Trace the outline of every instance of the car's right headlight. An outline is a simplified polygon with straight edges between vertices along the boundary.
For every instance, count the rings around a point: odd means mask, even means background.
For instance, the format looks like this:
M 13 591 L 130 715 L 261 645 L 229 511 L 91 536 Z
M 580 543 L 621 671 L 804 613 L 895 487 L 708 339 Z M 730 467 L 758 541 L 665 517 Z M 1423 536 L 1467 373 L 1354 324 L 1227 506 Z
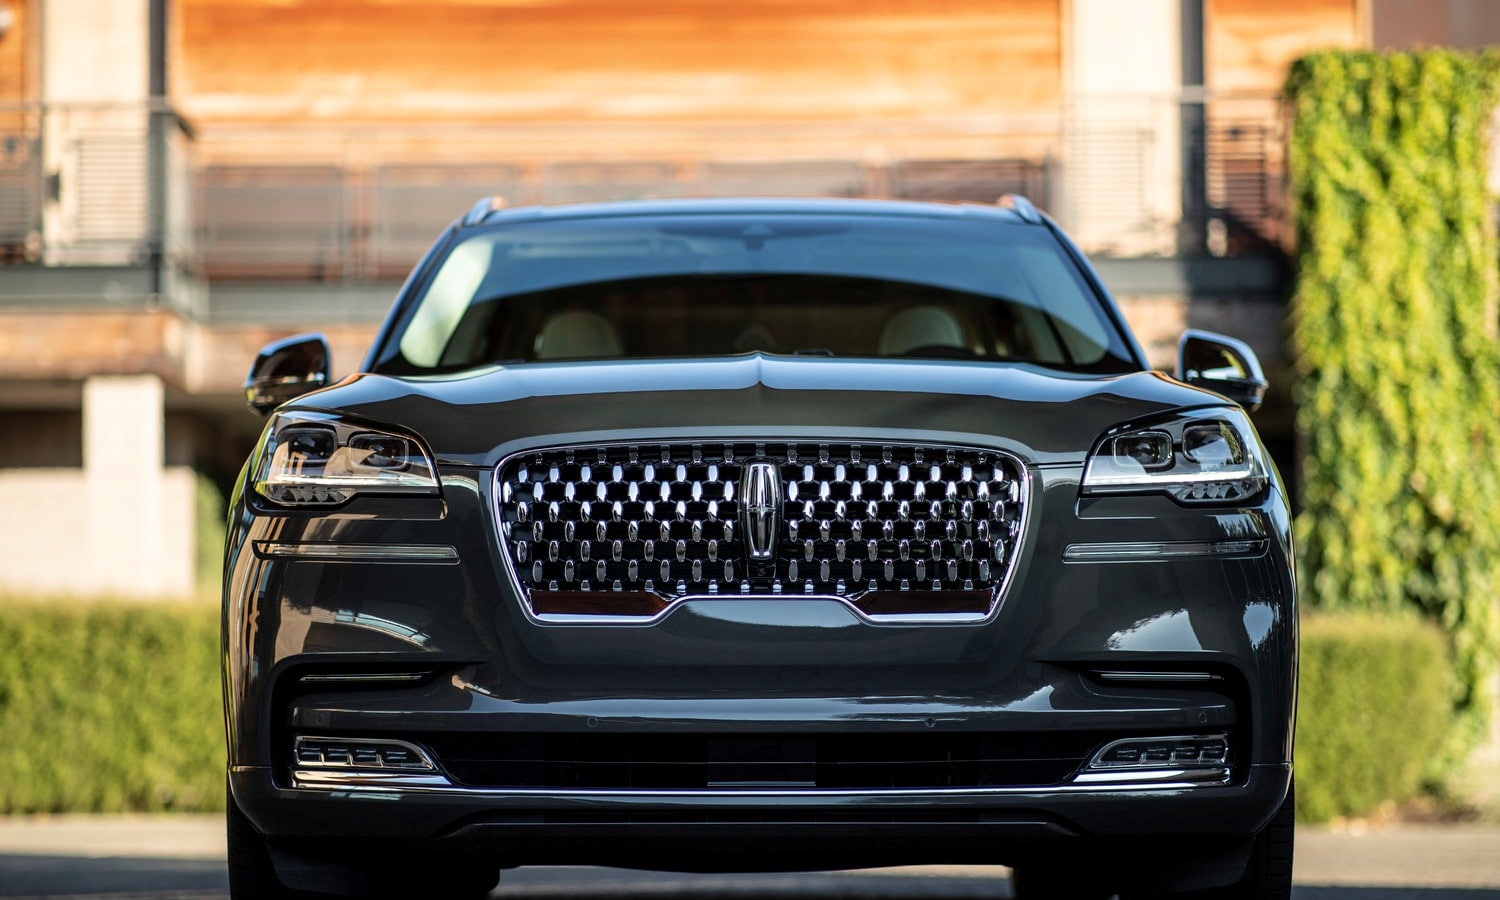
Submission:
M 431 459 L 413 437 L 390 430 L 349 422 L 331 414 L 294 412 L 276 415 L 268 425 L 266 443 L 255 479 L 256 491 L 276 504 L 292 506 L 325 506 L 343 503 L 361 494 L 438 494 L 438 487 Z
M 1190 411 L 1160 422 L 1126 425 L 1105 435 L 1090 455 L 1081 484 L 1084 495 L 1165 493 L 1182 502 L 1196 504 L 1234 503 L 1258 496 L 1271 479 L 1263 448 L 1245 414 L 1239 408 L 1213 408 Z

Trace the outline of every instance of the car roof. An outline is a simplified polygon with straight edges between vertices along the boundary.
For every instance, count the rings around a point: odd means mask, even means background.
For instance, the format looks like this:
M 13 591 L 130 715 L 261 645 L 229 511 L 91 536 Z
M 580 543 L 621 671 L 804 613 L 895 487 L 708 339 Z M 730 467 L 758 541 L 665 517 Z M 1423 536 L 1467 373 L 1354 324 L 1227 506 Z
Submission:
M 786 198 L 766 197 L 649 199 L 508 208 L 497 198 L 483 198 L 460 220 L 463 226 L 493 225 L 520 221 L 639 217 L 652 216 L 777 214 L 946 219 L 982 219 L 1011 224 L 1042 224 L 1041 215 L 1023 198 L 1008 195 L 997 205 L 961 204 L 911 201 L 839 198 Z

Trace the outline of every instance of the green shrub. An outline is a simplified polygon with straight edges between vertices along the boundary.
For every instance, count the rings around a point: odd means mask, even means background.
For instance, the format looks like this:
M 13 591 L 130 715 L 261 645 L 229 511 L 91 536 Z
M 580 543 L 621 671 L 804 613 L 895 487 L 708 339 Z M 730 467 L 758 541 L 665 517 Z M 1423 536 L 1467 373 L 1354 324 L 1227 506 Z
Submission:
M 217 608 L 208 604 L 85 602 L 46 603 L 0 599 L 0 810 L 0 814 L 48 812 L 197 811 L 221 810 L 223 802 L 224 756 Z
M 1482 735 L 1489 711 L 1488 678 L 1500 649 L 1500 465 L 1500 352 L 1496 345 L 1496 243 L 1487 188 L 1487 131 L 1496 100 L 1500 55 L 1433 50 L 1412 53 L 1326 52 L 1295 62 L 1286 85 L 1293 118 L 1288 153 L 1296 229 L 1298 274 L 1293 303 L 1293 351 L 1298 372 L 1296 424 L 1304 452 L 1297 533 L 1303 586 L 1309 602 L 1326 608 L 1418 610 L 1451 634 L 1457 674 L 1454 705 L 1460 716 L 1446 755 L 1456 759 Z
M 1336 613 L 1304 615 L 1302 623 L 1300 694 L 1295 756 L 1299 818 L 1317 823 L 1335 817 L 1368 814 L 1386 801 L 1400 802 L 1416 796 L 1448 736 L 1454 716 L 1450 701 L 1453 678 L 1447 642 L 1440 629 L 1409 614 Z
M 207 476 L 200 474 L 195 477 L 195 578 L 200 596 L 218 598 L 223 572 L 223 561 L 227 528 L 225 499 L 218 486 Z

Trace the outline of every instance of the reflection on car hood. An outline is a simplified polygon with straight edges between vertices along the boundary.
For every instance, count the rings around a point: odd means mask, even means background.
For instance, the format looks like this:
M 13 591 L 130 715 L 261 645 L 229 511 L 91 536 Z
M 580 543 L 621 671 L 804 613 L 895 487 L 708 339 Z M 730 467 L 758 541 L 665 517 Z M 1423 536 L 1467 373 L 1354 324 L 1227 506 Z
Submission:
M 537 445 L 538 440 L 566 434 L 566 442 L 589 443 L 665 436 L 776 435 L 788 437 L 866 439 L 910 430 L 953 443 L 976 442 L 1006 446 L 1037 464 L 1080 462 L 1105 429 L 1171 409 L 1226 403 L 1215 394 L 1183 385 L 1155 371 L 1112 376 L 1063 374 L 1032 365 L 912 360 L 862 360 L 754 355 L 691 360 L 549 363 L 491 367 L 443 377 L 403 378 L 363 374 L 295 400 L 295 408 L 327 410 L 411 430 L 428 442 L 440 463 L 491 467 L 507 453 Z

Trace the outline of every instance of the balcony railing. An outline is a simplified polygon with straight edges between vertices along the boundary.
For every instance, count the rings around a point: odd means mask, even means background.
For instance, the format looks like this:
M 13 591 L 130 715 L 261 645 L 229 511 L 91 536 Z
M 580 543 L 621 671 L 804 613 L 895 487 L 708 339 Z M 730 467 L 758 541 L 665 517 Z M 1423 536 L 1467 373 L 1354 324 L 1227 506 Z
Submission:
M 190 135 L 175 114 L 165 104 L 0 105 L 0 263 L 42 263 L 50 266 L 138 265 L 173 257 L 189 263 L 193 256 L 187 198 L 192 146 Z
M 480 196 L 499 194 L 515 205 L 648 197 L 763 195 L 874 197 L 992 203 L 1005 192 L 1023 193 L 1054 213 L 1089 252 L 1128 256 L 1256 253 L 1284 245 L 1281 116 L 1273 97 L 1221 98 L 1071 106 L 1056 120 L 1015 123 L 956 123 L 665 125 L 360 126 L 308 128 L 220 125 L 193 136 L 166 105 L 0 108 L 0 264 L 75 266 L 160 263 L 211 279 L 367 283 L 401 279 L 444 226 Z

